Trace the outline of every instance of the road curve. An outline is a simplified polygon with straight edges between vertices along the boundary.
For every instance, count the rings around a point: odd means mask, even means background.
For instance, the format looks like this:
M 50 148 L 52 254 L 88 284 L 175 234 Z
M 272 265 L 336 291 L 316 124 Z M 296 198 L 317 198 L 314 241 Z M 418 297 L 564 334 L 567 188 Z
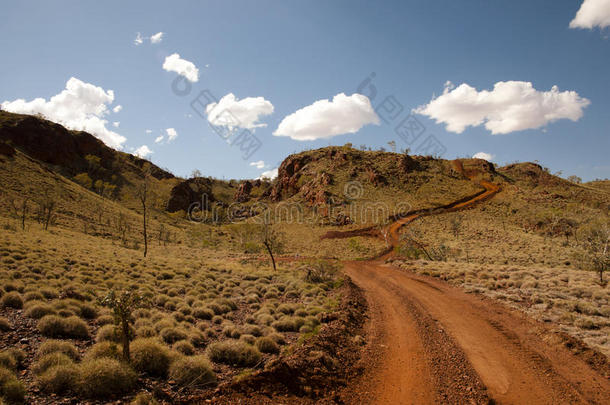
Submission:
M 356 390 L 366 390 L 369 394 L 367 402 L 382 404 L 475 403 L 524 404 L 610 404 L 610 382 L 560 344 L 547 343 L 536 331 L 541 329 L 541 325 L 488 299 L 473 296 L 437 280 L 421 276 L 378 262 L 346 262 L 345 271 L 364 292 L 371 307 L 369 329 L 371 334 L 372 356 L 376 358 L 376 365 L 367 370 Z

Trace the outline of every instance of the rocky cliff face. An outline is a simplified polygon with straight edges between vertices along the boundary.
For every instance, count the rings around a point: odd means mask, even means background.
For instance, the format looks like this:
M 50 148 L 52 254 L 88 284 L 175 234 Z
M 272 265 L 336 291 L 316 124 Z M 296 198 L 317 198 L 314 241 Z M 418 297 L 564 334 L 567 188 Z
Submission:
M 194 178 L 182 182 L 177 185 L 171 190 L 170 197 L 165 208 L 168 212 L 187 211 L 192 203 L 199 203 L 201 204 L 200 208 L 207 210 L 211 207 L 208 205 L 216 200 L 212 193 L 212 180 L 205 178 Z
M 11 145 L 33 158 L 56 167 L 64 175 L 73 176 L 87 170 L 88 164 L 84 156 L 91 155 L 100 157 L 100 165 L 111 172 L 126 170 L 140 171 L 147 161 L 134 156 L 112 149 L 91 134 L 81 131 L 71 131 L 60 125 L 44 119 L 28 115 L 14 114 L 0 110 L 0 140 Z M 150 171 L 152 176 L 158 179 L 169 179 L 174 177 L 172 174 L 150 163 Z M 131 167 L 119 167 L 119 155 L 127 162 L 132 164 Z

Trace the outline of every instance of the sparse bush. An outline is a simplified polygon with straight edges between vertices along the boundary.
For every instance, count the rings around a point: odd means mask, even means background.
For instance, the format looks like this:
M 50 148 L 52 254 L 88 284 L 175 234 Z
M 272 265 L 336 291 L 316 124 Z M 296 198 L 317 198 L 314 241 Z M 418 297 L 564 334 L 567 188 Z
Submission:
M 175 350 L 180 353 L 187 356 L 191 356 L 195 354 L 195 349 L 193 345 L 189 342 L 184 340 L 176 342 L 173 346 L 174 350 Z
M 63 394 L 75 391 L 79 380 L 79 367 L 75 364 L 62 364 L 50 367 L 43 373 L 36 377 L 36 382 L 41 391 L 50 394 Z
M 188 335 L 185 331 L 179 328 L 172 327 L 168 327 L 161 330 L 160 335 L 164 342 L 169 343 L 167 344 L 172 344 L 180 340 L 187 339 Z
M 136 373 L 127 365 L 116 360 L 107 358 L 84 361 L 79 368 L 80 375 L 78 385 L 78 389 L 81 394 L 88 398 L 107 399 L 125 394 L 134 389 L 137 379 Z
M 55 315 L 56 311 L 49 305 L 44 303 L 32 303 L 32 305 L 26 305 L 25 316 L 35 319 L 39 319 L 47 315 Z
M 89 348 L 85 355 L 85 359 L 88 360 L 103 358 L 110 358 L 118 360 L 122 359 L 121 358 L 121 354 L 118 345 L 114 342 L 108 341 L 104 341 L 95 344 Z
M 0 367 L 2 367 L 10 370 L 15 371 L 17 367 L 17 362 L 16 360 L 10 353 L 6 352 L 0 352 Z
M 274 354 L 279 353 L 279 345 L 270 337 L 258 337 L 260 338 L 256 339 L 255 345 L 261 353 L 269 353 Z
M 78 361 L 80 356 L 75 346 L 71 343 L 66 341 L 56 340 L 47 340 L 41 344 L 39 348 L 37 353 L 38 357 L 42 357 L 49 354 L 54 353 L 61 353 L 67 356 L 73 360 Z
M 83 339 L 89 337 L 89 334 L 87 324 L 79 318 L 75 316 L 71 316 L 67 318 L 62 318 L 55 315 L 46 315 L 38 321 L 38 329 L 44 336 L 54 338 L 61 337 Z
M 11 330 L 11 325 L 8 319 L 4 317 L 0 317 L 0 331 L 5 332 Z
M 24 367 L 24 362 L 27 356 L 26 352 L 20 349 L 15 347 L 12 347 L 8 349 L 3 352 L 6 353 L 11 356 L 15 360 L 17 368 L 20 369 Z
M 205 356 L 193 356 L 191 357 L 185 357 L 175 361 L 170 368 L 170 378 L 175 381 L 180 387 L 203 387 L 216 381 L 216 377 L 208 360 Z
M 244 367 L 249 367 L 253 366 L 261 360 L 261 354 L 257 348 L 242 341 L 229 340 L 212 343 L 207 349 L 207 353 L 210 359 L 215 362 Z
M 131 363 L 135 370 L 154 376 L 166 376 L 171 360 L 170 351 L 166 346 L 154 339 L 135 339 L 131 344 L 131 352 L 132 358 Z
M 58 352 L 54 352 L 45 355 L 41 357 L 33 364 L 31 368 L 32 372 L 36 375 L 40 375 L 45 372 L 52 367 L 62 365 L 70 365 L 74 363 L 72 359 L 66 355 L 62 353 Z
M 9 403 L 14 403 L 16 404 L 25 402 L 26 389 L 24 384 L 16 378 L 16 376 L 8 370 L 0 368 L 0 398 L 5 400 Z
M 96 334 L 96 342 L 100 342 L 109 341 L 119 343 L 120 341 L 120 337 L 117 328 L 114 324 L 108 324 L 99 328 Z
M 23 308 L 23 300 L 21 296 L 18 292 L 14 291 L 10 291 L 4 295 L 0 299 L 0 306 L 4 308 L 8 308 L 21 309 Z
M 214 315 L 214 311 L 208 308 L 195 308 L 192 313 L 195 318 L 205 320 L 210 320 L 212 319 Z

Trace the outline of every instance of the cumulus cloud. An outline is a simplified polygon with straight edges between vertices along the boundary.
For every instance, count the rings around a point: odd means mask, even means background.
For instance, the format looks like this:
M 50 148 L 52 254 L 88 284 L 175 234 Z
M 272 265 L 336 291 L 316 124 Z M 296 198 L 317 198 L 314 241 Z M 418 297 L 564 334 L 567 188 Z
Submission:
M 163 69 L 170 72 L 174 72 L 184 77 L 191 82 L 197 82 L 199 78 L 199 71 L 195 64 L 187 60 L 181 58 L 177 52 L 165 58 L 163 65 Z
M 141 158 L 144 158 L 152 154 L 154 152 L 146 145 L 142 145 L 134 151 L 134 155 L 135 155 Z
M 121 106 L 123 105 L 118 105 L 114 107 L 113 110 L 114 113 L 117 113 L 121 111 L 123 107 Z
M 241 128 L 254 129 L 260 127 L 264 127 L 268 124 L 258 122 L 262 117 L 273 113 L 274 109 L 272 103 L 262 97 L 247 97 L 240 100 L 231 92 L 221 98 L 218 103 L 211 103 L 206 106 L 206 111 L 208 120 L 212 125 L 221 126 L 225 126 L 231 128 Z
M 437 98 L 433 98 L 429 104 L 418 107 L 415 112 L 429 117 L 437 122 L 446 124 L 447 131 L 461 133 L 469 126 L 478 126 L 483 124 L 493 134 L 504 134 L 521 130 L 538 128 L 560 119 L 569 119 L 576 122 L 583 116 L 583 110 L 591 103 L 588 99 L 581 97 L 574 91 L 566 91 L 560 92 L 557 86 L 553 86 L 549 91 L 537 91 L 530 82 L 517 81 L 497 82 L 492 91 L 484 90 L 478 91 L 467 84 L 462 84 L 454 88 L 451 83 L 446 84 L 443 94 Z
M 156 143 L 160 143 L 164 140 L 164 136 L 162 135 L 161 135 L 157 137 L 154 142 Z
M 595 27 L 604 28 L 610 26 L 610 0 L 584 0 L 576 15 L 569 25 L 570 28 L 579 28 L 592 29 Z
M 42 114 L 48 119 L 61 124 L 72 130 L 80 130 L 88 132 L 100 139 L 109 146 L 120 149 L 126 138 L 110 130 L 106 126 L 109 122 L 103 118 L 108 112 L 108 107 L 114 100 L 114 92 L 110 90 L 106 91 L 102 88 L 72 77 L 66 82 L 66 87 L 63 91 L 47 100 L 43 98 L 37 98 L 31 101 L 20 99 L 12 101 L 6 101 L 1 104 L 3 110 L 17 113 L 28 114 Z
M 263 169 L 265 166 L 265 162 L 261 160 L 259 161 L 251 162 L 250 165 L 256 167 L 258 169 Z
M 156 44 L 161 42 L 164 34 L 163 32 L 158 32 L 150 37 L 150 40 L 152 44 Z
M 138 32 L 135 39 L 134 40 L 134 44 L 137 46 L 142 44 L 144 39 L 141 34 L 142 33 Z
M 168 136 L 168 142 L 170 142 L 174 140 L 174 139 L 178 137 L 178 135 L 177 131 L 173 128 L 168 128 L 167 127 L 166 132 Z
M 151 134 L 153 131 L 150 129 L 146 129 L 145 132 L 147 134 Z
M 304 141 L 330 138 L 338 135 L 356 132 L 366 125 L 371 124 L 379 125 L 379 118 L 372 107 L 370 101 L 366 96 L 355 93 L 350 96 L 340 93 L 333 97 L 332 102 L 326 99 L 316 101 L 312 104 L 296 111 L 283 119 L 273 134 L 277 136 L 287 136 L 295 140 Z
M 271 180 L 275 179 L 278 175 L 278 168 L 273 168 L 275 169 L 270 169 L 272 170 L 262 172 L 258 179 L 266 179 Z
M 113 126 L 116 128 L 118 128 L 120 126 L 120 122 L 113 122 Z
M 490 161 L 495 157 L 495 155 L 484 152 L 478 152 L 473 155 L 472 158 L 485 160 Z

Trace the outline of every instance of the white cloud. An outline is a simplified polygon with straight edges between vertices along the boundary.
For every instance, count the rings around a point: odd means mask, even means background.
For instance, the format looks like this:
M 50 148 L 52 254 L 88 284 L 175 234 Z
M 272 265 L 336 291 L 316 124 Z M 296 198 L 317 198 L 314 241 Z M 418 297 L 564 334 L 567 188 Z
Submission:
M 142 44 L 144 39 L 141 35 L 140 31 L 139 33 L 138 31 L 136 38 L 134 40 L 134 44 L 137 46 Z
M 142 145 L 134 151 L 134 155 L 135 155 L 141 158 L 144 158 L 152 154 L 154 152 L 153 151 L 149 149 L 147 145 Z
M 150 37 L 150 40 L 152 44 L 156 44 L 161 42 L 164 34 L 163 32 L 158 32 Z
M 121 106 L 123 105 L 118 105 L 114 107 L 112 111 L 115 113 L 117 113 L 121 111 L 123 107 Z
M 433 99 L 429 104 L 421 106 L 414 110 L 418 114 L 426 115 L 437 122 L 446 124 L 447 131 L 461 133 L 469 126 L 478 126 L 482 124 L 493 134 L 504 134 L 521 130 L 538 128 L 560 119 L 569 119 L 576 122 L 583 116 L 583 110 L 591 103 L 588 99 L 580 97 L 575 91 L 568 91 L 560 92 L 557 86 L 553 86 L 550 91 L 537 91 L 530 82 L 517 81 L 497 82 L 491 91 L 486 90 L 478 91 L 467 84 L 462 84 L 452 90 L 452 84 L 446 85 L 442 95 Z
M 171 72 L 175 72 L 184 77 L 188 80 L 192 82 L 197 82 L 199 78 L 199 71 L 197 67 L 191 62 L 184 59 L 181 59 L 179 54 L 175 53 L 165 58 L 162 68 L 165 70 Z
M 178 135 L 177 131 L 173 128 L 168 128 L 167 127 L 166 132 L 168 136 L 168 142 L 170 142 L 174 140 L 174 139 L 178 137 Z
M 275 179 L 278 175 L 278 168 L 273 168 L 275 169 L 270 169 L 272 170 L 262 172 L 258 179 L 267 179 L 271 180 Z
M 151 134 L 153 131 L 151 129 L 147 129 L 145 130 L 146 134 Z
M 576 15 L 569 25 L 570 28 L 583 28 L 592 29 L 595 27 L 604 28 L 610 26 L 610 0 L 584 0 Z
M 161 135 L 157 137 L 154 142 L 156 143 L 160 143 L 164 140 L 164 136 L 162 135 Z
M 263 169 L 265 166 L 265 162 L 261 160 L 259 161 L 251 162 L 250 165 L 256 167 L 258 169 Z
M 267 126 L 267 124 L 258 122 L 261 117 L 272 114 L 274 110 L 272 103 L 262 97 L 249 97 L 239 100 L 233 93 L 229 93 L 220 99 L 219 103 L 211 103 L 206 106 L 206 111 L 210 124 L 218 126 L 225 126 L 229 128 L 242 128 L 253 129 Z
M 369 100 L 366 96 L 355 93 L 350 96 L 340 93 L 333 97 L 332 102 L 326 99 L 316 101 L 312 104 L 300 109 L 284 118 L 273 134 L 277 136 L 287 136 L 296 140 L 303 141 L 330 138 L 337 135 L 355 133 L 367 124 L 379 124 L 379 118 L 373 109 Z
M 113 126 L 116 128 L 118 128 L 120 126 L 120 122 L 113 122 Z
M 494 159 L 495 155 L 484 152 L 478 152 L 473 155 L 472 158 L 478 159 L 482 159 L 488 161 L 490 161 Z
M 63 91 L 47 100 L 43 98 L 37 98 L 29 102 L 22 99 L 11 101 L 6 101 L 1 104 L 3 110 L 26 114 L 42 114 L 48 119 L 59 123 L 73 130 L 80 130 L 88 132 L 100 139 L 109 146 L 120 149 L 127 138 L 106 128 L 108 121 L 102 118 L 108 114 L 108 106 L 114 101 L 114 92 L 110 90 L 106 91 L 102 88 L 72 77 L 66 82 L 66 87 Z

